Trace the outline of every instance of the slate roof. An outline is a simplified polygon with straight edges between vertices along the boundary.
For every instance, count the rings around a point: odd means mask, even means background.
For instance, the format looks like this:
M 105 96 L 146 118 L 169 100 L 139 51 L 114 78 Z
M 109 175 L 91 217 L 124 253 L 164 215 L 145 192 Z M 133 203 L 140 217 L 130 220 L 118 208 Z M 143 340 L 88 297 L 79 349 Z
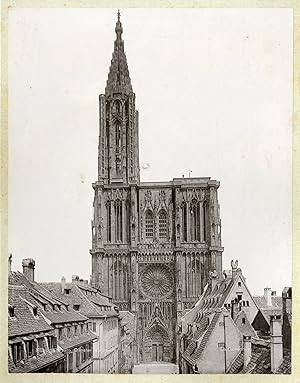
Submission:
M 28 300 L 32 305 L 38 306 L 39 310 L 52 324 L 65 323 L 80 321 L 86 321 L 88 318 L 72 309 L 64 302 L 56 297 L 44 287 L 40 284 L 36 282 L 32 282 L 27 279 L 22 273 L 18 272 L 14 272 L 9 275 L 9 285 L 25 286 L 28 291 Z
M 18 362 L 16 365 L 9 356 L 8 363 L 8 369 L 10 373 L 23 373 L 36 372 L 46 366 L 60 360 L 64 358 L 64 354 L 57 350 L 52 351 L 48 351 L 26 359 L 26 362 Z
M 108 298 L 103 296 L 98 290 L 86 284 L 82 283 L 67 283 L 64 289 L 70 289 L 69 294 L 62 292 L 61 283 L 50 282 L 52 283 L 42 283 L 42 285 L 60 300 L 71 307 L 75 305 L 79 305 L 79 312 L 88 317 L 105 317 L 114 316 L 118 315 L 113 305 Z
M 8 304 L 14 307 L 14 315 L 13 319 L 8 316 L 8 336 L 13 337 L 22 335 L 48 331 L 52 330 L 52 326 L 48 325 L 45 320 L 43 316 L 38 312 L 38 316 L 34 316 L 29 304 L 25 302 L 30 301 L 30 294 L 24 286 L 13 286 L 9 285 L 8 288 Z

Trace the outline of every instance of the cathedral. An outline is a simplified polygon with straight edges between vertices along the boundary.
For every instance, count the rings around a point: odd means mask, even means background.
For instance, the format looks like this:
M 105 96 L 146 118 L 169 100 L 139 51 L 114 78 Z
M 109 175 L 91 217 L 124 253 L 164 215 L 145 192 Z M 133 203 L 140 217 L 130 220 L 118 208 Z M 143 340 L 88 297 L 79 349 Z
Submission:
M 218 198 L 219 182 L 208 177 L 178 178 L 165 182 L 141 182 L 139 160 L 139 115 L 135 107 L 135 94 L 132 86 L 122 36 L 123 31 L 119 12 L 115 30 L 116 35 L 110 68 L 104 93 L 99 96 L 98 180 L 93 184 L 94 194 L 94 215 L 92 223 L 92 284 L 112 299 L 119 310 L 133 312 L 136 318 L 136 344 L 134 352 L 135 363 L 148 363 L 154 361 L 162 361 L 175 363 L 178 357 L 176 349 L 177 323 L 185 311 L 194 306 L 208 281 L 211 270 L 221 278 L 222 268 L 221 225 Z

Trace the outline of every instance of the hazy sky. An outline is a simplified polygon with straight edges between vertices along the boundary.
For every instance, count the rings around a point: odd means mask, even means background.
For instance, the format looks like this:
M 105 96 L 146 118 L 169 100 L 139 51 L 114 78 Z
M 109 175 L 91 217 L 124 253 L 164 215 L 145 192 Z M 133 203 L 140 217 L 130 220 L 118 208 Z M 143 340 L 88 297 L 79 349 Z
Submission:
M 282 9 L 121 9 L 126 54 L 140 118 L 140 162 L 151 166 L 141 170 L 141 181 L 167 181 L 192 171 L 192 176 L 209 176 L 220 181 L 219 198 L 222 222 L 223 268 L 230 268 L 230 259 L 238 259 L 251 291 L 260 295 L 266 285 L 281 293 L 283 287 L 291 284 L 291 233 L 292 171 L 291 167 L 292 99 L 292 10 Z M 13 253 L 13 269 L 21 269 L 21 259 L 30 257 L 36 259 L 36 280 L 41 281 L 58 281 L 63 274 L 69 281 L 73 273 L 88 280 L 91 273 L 91 227 L 93 192 L 91 184 L 97 179 L 98 95 L 104 92 L 115 36 L 116 9 L 9 9 L 9 251 Z

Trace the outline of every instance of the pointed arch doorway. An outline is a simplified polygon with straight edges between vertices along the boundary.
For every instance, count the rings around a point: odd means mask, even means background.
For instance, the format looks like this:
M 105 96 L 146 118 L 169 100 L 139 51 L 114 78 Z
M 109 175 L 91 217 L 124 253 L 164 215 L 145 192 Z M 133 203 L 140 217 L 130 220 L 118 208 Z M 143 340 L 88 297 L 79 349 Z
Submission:
M 145 361 L 148 362 L 170 362 L 171 358 L 170 357 L 171 344 L 170 339 L 166 330 L 162 325 L 158 324 L 154 324 L 147 332 L 144 339 Z

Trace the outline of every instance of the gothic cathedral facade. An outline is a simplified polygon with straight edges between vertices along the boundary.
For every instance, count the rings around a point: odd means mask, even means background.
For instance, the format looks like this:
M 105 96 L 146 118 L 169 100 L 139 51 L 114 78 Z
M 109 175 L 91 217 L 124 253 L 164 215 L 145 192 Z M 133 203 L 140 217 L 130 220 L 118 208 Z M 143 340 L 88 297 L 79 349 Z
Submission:
M 215 270 L 221 277 L 222 269 L 221 224 L 218 199 L 219 182 L 208 178 L 175 178 L 169 182 L 140 182 L 139 153 L 139 137 L 138 112 L 135 108 L 135 95 L 132 88 L 122 37 L 122 26 L 119 13 L 115 29 L 116 37 L 105 92 L 99 96 L 99 119 L 98 180 L 93 184 L 94 194 L 94 215 L 92 223 L 92 284 L 105 294 L 111 297 L 120 310 L 128 310 L 136 315 L 136 340 L 135 359 L 136 363 L 147 363 L 153 361 L 176 362 L 176 331 L 177 322 L 185 310 L 191 308 L 199 298 L 209 278 L 209 272 Z

